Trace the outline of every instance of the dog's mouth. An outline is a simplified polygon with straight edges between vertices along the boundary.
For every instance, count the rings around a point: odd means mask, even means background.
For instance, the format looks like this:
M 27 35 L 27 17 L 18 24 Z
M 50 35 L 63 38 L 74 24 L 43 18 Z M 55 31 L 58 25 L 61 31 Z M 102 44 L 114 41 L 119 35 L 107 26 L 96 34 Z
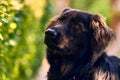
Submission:
M 54 45 L 47 45 L 48 48 L 57 53 L 61 53 L 59 54 L 65 53 L 63 54 L 68 53 L 69 53 L 70 49 L 66 47 L 62 48 L 58 47 L 60 46 Z
M 45 36 L 45 40 L 44 41 L 48 48 L 52 50 L 53 51 L 55 51 L 59 53 L 69 53 L 70 50 L 68 46 L 67 45 L 63 45 L 62 47 L 62 45 L 60 41 L 60 40 L 52 38 L 48 36 Z

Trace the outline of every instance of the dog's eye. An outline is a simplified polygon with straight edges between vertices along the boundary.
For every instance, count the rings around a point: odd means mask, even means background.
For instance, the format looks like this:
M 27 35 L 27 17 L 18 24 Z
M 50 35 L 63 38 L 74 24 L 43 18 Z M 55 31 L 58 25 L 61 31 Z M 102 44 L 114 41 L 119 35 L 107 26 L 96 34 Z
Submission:
M 58 22 L 63 22 L 63 19 L 62 18 L 58 18 L 57 21 Z
M 61 17 L 60 18 L 59 16 L 58 21 L 62 21 L 66 19 L 66 17 L 64 16 Z
M 60 22 L 58 23 L 64 22 L 62 20 L 58 19 L 57 22 Z
M 75 25 L 71 25 L 73 26 L 71 27 L 74 32 L 75 30 L 75 32 L 79 30 L 80 30 L 80 26 L 77 24 L 73 24 Z
M 82 23 L 76 23 L 72 26 L 72 30 L 76 33 L 79 33 L 85 31 L 84 26 Z
M 75 28 L 77 29 L 75 30 L 79 30 L 80 29 L 80 25 L 76 24 Z

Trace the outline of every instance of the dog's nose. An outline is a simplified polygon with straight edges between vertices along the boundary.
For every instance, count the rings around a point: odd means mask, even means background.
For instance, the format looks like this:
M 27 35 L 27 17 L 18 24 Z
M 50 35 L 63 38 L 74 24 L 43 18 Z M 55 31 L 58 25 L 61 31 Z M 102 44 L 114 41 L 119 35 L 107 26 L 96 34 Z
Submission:
M 45 32 L 46 35 L 52 37 L 57 37 L 57 33 L 54 29 L 48 28 Z

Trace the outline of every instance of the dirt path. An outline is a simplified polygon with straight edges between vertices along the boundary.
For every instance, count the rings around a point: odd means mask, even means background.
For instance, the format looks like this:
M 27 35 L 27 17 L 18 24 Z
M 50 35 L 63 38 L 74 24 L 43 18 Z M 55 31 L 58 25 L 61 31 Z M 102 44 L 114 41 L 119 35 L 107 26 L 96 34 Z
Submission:
M 39 70 L 38 74 L 35 78 L 34 80 L 47 80 L 47 75 L 46 77 L 47 73 L 47 72 L 49 68 L 49 66 L 46 59 L 44 57 L 41 68 Z
M 120 24 L 119 24 L 115 31 L 116 33 L 116 40 L 110 45 L 109 46 L 107 50 L 107 51 L 109 54 L 110 55 L 115 55 L 120 57 Z

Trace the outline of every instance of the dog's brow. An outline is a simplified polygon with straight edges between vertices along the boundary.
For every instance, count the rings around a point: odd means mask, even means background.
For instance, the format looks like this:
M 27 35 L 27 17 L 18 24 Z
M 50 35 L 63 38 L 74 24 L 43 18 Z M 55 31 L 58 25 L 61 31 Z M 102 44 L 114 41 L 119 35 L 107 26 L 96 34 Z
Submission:
M 62 16 L 58 17 L 58 20 L 65 20 L 67 18 L 65 16 Z
M 71 18 L 71 21 L 76 23 L 77 22 L 81 22 L 81 19 L 77 18 L 79 19 L 73 18 Z

